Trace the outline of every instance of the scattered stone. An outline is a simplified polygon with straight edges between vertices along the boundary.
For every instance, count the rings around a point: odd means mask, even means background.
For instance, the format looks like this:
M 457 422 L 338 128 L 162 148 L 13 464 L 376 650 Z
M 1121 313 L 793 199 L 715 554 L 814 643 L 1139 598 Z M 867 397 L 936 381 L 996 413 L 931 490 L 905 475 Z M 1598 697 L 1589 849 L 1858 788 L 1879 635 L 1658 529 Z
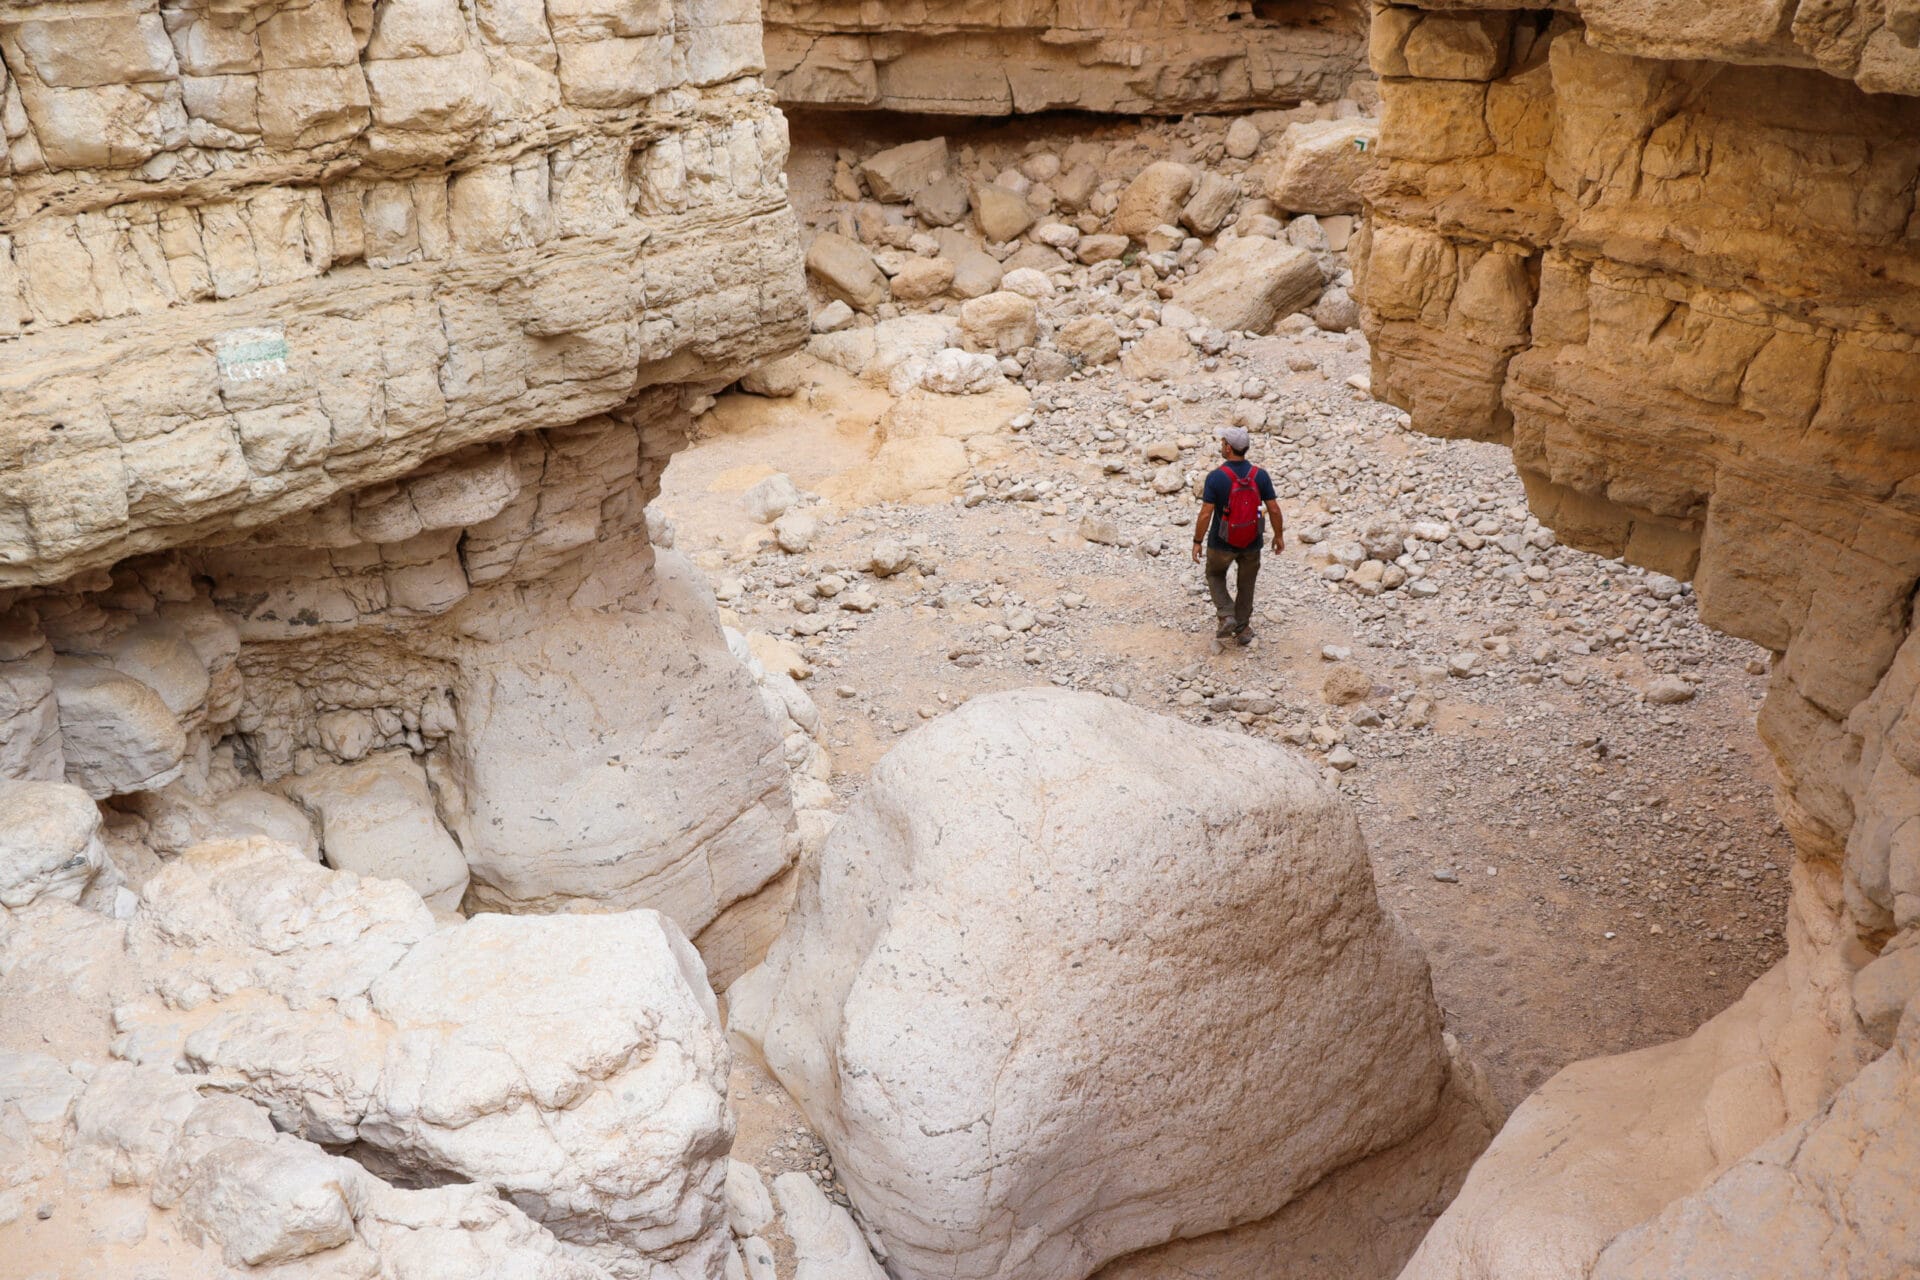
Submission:
M 809 550 L 818 530 L 818 521 L 813 517 L 800 512 L 790 511 L 777 519 L 772 526 L 777 545 L 787 554 L 802 554 Z
M 1322 697 L 1330 705 L 1344 706 L 1363 701 L 1371 696 L 1373 685 L 1372 678 L 1362 669 L 1347 662 L 1340 662 L 1329 670 L 1322 683 Z
M 1230 157 L 1243 160 L 1252 158 L 1258 151 L 1262 141 L 1259 129 L 1250 118 L 1242 116 L 1236 118 L 1229 127 L 1225 139 L 1225 151 Z
M 1110 363 L 1121 356 L 1121 343 L 1117 330 L 1111 320 L 1098 316 L 1083 316 L 1068 322 L 1059 329 L 1055 336 L 1055 344 L 1062 353 L 1077 360 L 1086 368 Z
M 786 398 L 797 394 L 806 383 L 805 367 L 800 357 L 788 356 L 763 365 L 743 377 L 740 384 L 742 390 L 750 394 L 774 398 Z
M 1311 252 L 1257 237 L 1235 239 L 1217 253 L 1211 262 L 1174 291 L 1175 300 L 1219 329 L 1263 333 L 1270 331 L 1278 319 L 1315 303 L 1325 284 L 1325 276 Z
M 743 495 L 743 502 L 749 516 L 758 523 L 769 524 L 800 502 L 800 494 L 786 473 L 776 473 L 754 484 Z
M 1171 161 L 1157 161 L 1144 170 L 1126 187 L 1111 221 L 1115 233 L 1137 239 L 1145 236 L 1156 227 L 1175 222 L 1194 185 L 1194 174 L 1186 165 Z
M 971 349 L 1010 354 L 1034 345 L 1038 338 L 1037 310 L 1032 299 L 1017 293 L 1003 290 L 966 302 L 961 308 L 961 333 Z
M 852 240 L 833 232 L 820 232 L 815 238 L 806 255 L 806 267 L 827 294 L 857 310 L 870 311 L 890 297 L 888 280 L 866 248 Z
M 885 203 L 904 203 L 947 173 L 949 166 L 948 146 L 944 136 L 903 144 L 880 152 L 868 158 L 861 166 L 860 172 L 874 198 Z
M 1664 675 L 1655 678 L 1648 687 L 1644 695 L 1647 702 L 1656 705 L 1672 705 L 1691 701 L 1696 695 L 1696 688 L 1691 684 L 1678 676 Z
M 893 576 L 912 566 L 914 562 L 913 553 L 903 544 L 890 540 L 883 540 L 874 544 L 868 563 L 868 570 L 876 576 L 884 578 Z
M 845 302 L 835 298 L 815 313 L 812 323 L 812 331 L 817 334 L 835 333 L 845 328 L 854 321 L 856 312 Z
M 1325 214 L 1354 214 L 1362 210 L 1357 185 L 1378 159 L 1379 130 L 1377 122 L 1362 117 L 1342 120 L 1310 121 L 1289 125 L 1278 146 L 1279 160 L 1271 166 L 1267 194 L 1276 207 L 1298 213 Z
M 956 264 L 945 258 L 914 258 L 906 263 L 891 280 L 891 293 L 894 300 L 906 302 L 928 300 L 945 294 L 953 285 L 956 274 Z
M 973 211 L 985 238 L 990 241 L 1005 242 L 1015 240 L 1032 225 L 1035 217 L 1033 210 L 1023 197 L 996 184 L 975 185 L 972 191 Z
M 1191 368 L 1194 354 L 1193 346 L 1185 335 L 1174 329 L 1163 327 L 1151 330 L 1122 355 L 1122 367 L 1128 376 L 1144 381 L 1170 381 L 1178 378 Z

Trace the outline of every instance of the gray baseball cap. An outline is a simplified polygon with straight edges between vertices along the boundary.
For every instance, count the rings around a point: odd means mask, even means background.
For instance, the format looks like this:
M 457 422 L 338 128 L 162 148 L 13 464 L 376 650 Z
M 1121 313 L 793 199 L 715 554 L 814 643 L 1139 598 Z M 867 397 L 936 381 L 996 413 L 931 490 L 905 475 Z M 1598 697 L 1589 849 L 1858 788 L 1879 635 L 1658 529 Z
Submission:
M 1246 453 L 1250 447 L 1251 439 L 1250 434 L 1246 428 L 1237 426 L 1229 426 L 1219 430 L 1217 434 L 1228 446 L 1238 453 Z

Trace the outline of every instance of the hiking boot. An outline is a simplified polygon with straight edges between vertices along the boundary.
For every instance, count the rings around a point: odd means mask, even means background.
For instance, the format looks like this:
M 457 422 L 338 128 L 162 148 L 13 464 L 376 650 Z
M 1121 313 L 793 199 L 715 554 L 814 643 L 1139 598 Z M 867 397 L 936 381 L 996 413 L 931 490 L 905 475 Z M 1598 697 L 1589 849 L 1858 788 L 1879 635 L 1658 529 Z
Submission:
M 1250 645 L 1254 638 L 1250 625 L 1242 623 L 1233 629 L 1233 637 L 1236 644 L 1242 647 Z
M 1236 623 L 1229 617 L 1219 619 L 1216 631 L 1216 638 L 1223 639 L 1230 637 L 1235 633 Z

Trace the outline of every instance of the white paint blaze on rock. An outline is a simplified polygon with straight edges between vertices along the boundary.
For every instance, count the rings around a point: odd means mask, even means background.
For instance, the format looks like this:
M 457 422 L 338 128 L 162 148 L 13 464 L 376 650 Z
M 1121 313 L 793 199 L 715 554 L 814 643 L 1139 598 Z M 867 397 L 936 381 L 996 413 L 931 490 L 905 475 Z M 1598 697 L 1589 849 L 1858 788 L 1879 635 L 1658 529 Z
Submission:
M 838 1169 L 901 1279 L 1005 1276 L 1077 1280 L 1120 1253 L 1271 1214 L 1331 1170 L 1407 1137 L 1429 1119 L 1445 1076 L 1440 1031 L 1424 961 L 1377 901 L 1359 831 L 1347 806 L 1295 755 L 1247 738 L 1193 728 L 1088 694 L 1023 690 L 981 698 L 909 736 L 891 752 L 805 874 L 793 920 L 765 964 L 731 988 L 734 1029 L 756 1044 L 835 1153 Z

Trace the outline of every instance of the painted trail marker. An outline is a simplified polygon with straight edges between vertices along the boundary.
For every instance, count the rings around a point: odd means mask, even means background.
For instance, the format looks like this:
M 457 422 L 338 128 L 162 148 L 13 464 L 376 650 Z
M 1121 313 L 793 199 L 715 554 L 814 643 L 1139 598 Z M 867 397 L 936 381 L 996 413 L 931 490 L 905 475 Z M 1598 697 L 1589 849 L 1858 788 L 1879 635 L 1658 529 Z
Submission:
M 286 372 L 289 351 L 282 326 L 240 328 L 220 335 L 215 340 L 216 360 L 223 380 L 235 382 L 255 380 Z

